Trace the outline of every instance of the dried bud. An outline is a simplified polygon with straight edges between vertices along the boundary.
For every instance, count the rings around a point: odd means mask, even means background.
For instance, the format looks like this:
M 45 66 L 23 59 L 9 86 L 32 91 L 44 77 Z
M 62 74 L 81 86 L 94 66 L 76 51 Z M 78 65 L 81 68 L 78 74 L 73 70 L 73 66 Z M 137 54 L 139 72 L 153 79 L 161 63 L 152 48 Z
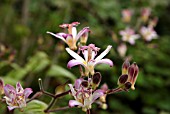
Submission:
M 128 60 L 129 59 L 126 59 L 122 66 L 122 74 L 127 74 L 129 66 L 130 66 L 130 64 Z
M 100 84 L 102 76 L 101 75 L 99 72 L 96 72 L 93 76 L 92 78 L 93 86 L 96 87 Z
M 81 86 L 82 84 L 82 86 L 87 88 L 89 84 L 88 85 L 88 81 L 82 81 Z
M 0 79 L 0 94 L 1 96 L 4 92 L 4 84 L 2 79 Z
M 139 69 L 136 63 L 133 63 L 128 69 L 128 82 L 130 82 L 132 84 L 131 89 L 133 90 L 136 88 L 134 86 L 138 75 Z
M 128 76 L 127 74 L 124 74 L 120 76 L 118 80 L 118 84 L 119 86 L 123 84 L 125 84 L 126 80 L 127 82 Z

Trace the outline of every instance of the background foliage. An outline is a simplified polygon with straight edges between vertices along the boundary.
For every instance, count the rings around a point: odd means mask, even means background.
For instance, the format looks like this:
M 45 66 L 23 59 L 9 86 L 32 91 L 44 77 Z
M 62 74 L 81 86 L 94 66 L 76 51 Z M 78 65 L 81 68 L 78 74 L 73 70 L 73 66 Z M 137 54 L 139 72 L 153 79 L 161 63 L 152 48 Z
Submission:
M 80 75 L 76 67 L 69 70 L 65 67 L 70 58 L 68 54 L 65 51 L 63 42 L 47 34 L 46 31 L 59 32 L 63 30 L 57 26 L 63 23 L 69 23 L 74 21 L 78 21 L 82 24 L 78 27 L 79 30 L 85 26 L 89 26 L 92 32 L 91 33 L 88 43 L 94 43 L 102 49 L 105 49 L 108 44 L 113 45 L 113 49 L 107 57 L 112 59 L 115 66 L 111 68 L 103 66 L 98 66 L 97 70 L 101 71 L 103 77 L 102 82 L 103 83 L 107 82 L 110 88 L 116 87 L 118 77 L 121 73 L 121 66 L 124 60 L 118 55 L 116 47 L 118 46 L 119 42 L 115 42 L 113 38 L 114 33 L 118 33 L 119 30 L 126 27 L 121 21 L 121 13 L 122 9 L 132 9 L 136 12 L 140 12 L 141 7 L 151 7 L 153 15 L 158 17 L 159 19 L 156 29 L 160 38 L 149 43 L 147 43 L 142 40 L 137 40 L 136 45 L 132 46 L 128 44 L 128 50 L 127 55 L 131 57 L 132 61 L 136 61 L 140 67 L 140 71 L 136 85 L 136 90 L 127 93 L 123 92 L 108 96 L 107 101 L 109 105 L 108 109 L 104 110 L 95 108 L 91 111 L 95 114 L 108 114 L 112 113 L 119 114 L 133 114 L 137 113 L 152 114 L 170 114 L 170 99 L 169 95 L 170 83 L 170 60 L 169 62 L 170 54 L 170 14 L 170 0 L 106 0 L 88 0 L 84 1 L 78 0 L 2 0 L 0 4 L 0 48 L 1 46 L 0 55 L 0 75 L 4 80 L 7 83 L 15 85 L 18 80 L 26 87 L 32 87 L 34 92 L 39 91 L 37 80 L 40 76 L 43 80 L 45 89 L 54 93 L 55 87 L 68 81 L 72 82 Z M 56 106 L 65 106 L 70 97 L 66 96 L 64 99 L 60 99 L 56 102 Z M 76 113 L 83 113 L 81 110 L 72 109 L 64 111 L 58 112 L 63 114 Z M 1 107 L 0 113 L 8 113 L 4 104 Z M 50 99 L 47 97 L 42 97 L 40 98 L 43 102 L 48 103 Z M 47 106 L 43 103 L 39 103 L 40 110 Z M 35 107 L 30 107 L 24 110 L 34 110 Z M 33 101 L 34 105 L 38 104 L 39 101 Z M 118 38 L 122 38 L 119 35 Z M 14 113 L 18 113 L 16 110 Z

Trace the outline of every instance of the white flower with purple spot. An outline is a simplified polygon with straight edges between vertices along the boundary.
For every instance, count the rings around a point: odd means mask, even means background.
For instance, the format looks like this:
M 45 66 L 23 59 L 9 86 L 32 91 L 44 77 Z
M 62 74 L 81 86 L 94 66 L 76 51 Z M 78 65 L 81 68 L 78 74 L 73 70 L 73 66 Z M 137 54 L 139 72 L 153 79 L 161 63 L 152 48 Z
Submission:
M 21 108 L 26 107 L 26 100 L 31 93 L 33 92 L 31 88 L 29 88 L 23 89 L 20 83 L 18 82 L 16 85 L 16 89 L 12 86 L 8 84 L 7 83 L 4 87 L 4 92 L 5 94 L 4 99 L 5 99 L 8 106 L 8 109 L 11 110 L 15 109 L 16 108 Z
M 151 27 L 145 27 L 143 26 L 140 30 L 140 32 L 143 37 L 146 41 L 151 41 L 153 39 L 157 39 L 158 37 L 158 36 L 155 30 Z
M 135 40 L 138 39 L 139 39 L 140 35 L 134 33 L 136 32 L 132 29 L 128 28 L 127 28 L 124 30 L 120 31 L 120 35 L 122 36 L 122 40 L 126 42 L 128 42 L 132 45 L 136 44 L 135 43 Z
M 89 46 L 83 46 L 80 48 L 84 56 L 84 58 L 83 58 L 79 55 L 70 49 L 68 48 L 66 48 L 66 51 L 75 59 L 70 60 L 67 65 L 68 68 L 70 68 L 77 65 L 82 65 L 85 69 L 85 76 L 88 76 L 90 72 L 91 76 L 92 75 L 94 74 L 94 67 L 98 64 L 99 64 L 103 63 L 108 64 L 112 67 L 113 66 L 113 62 L 109 59 L 103 59 L 104 56 L 110 51 L 112 46 L 110 45 L 106 48 L 108 49 L 104 49 L 106 50 L 104 51 L 97 57 L 96 58 L 97 53 L 99 50 L 100 49 L 94 46 L 96 45 L 92 44 L 89 44 Z

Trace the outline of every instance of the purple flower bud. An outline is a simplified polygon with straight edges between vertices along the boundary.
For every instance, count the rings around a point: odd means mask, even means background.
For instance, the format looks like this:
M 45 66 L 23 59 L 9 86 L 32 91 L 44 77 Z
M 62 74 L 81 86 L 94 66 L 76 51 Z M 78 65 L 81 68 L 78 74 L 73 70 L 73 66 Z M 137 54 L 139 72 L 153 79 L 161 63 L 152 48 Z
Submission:
M 134 91 L 135 87 L 134 86 L 138 75 L 139 69 L 136 63 L 133 63 L 128 69 L 128 81 L 131 82 L 132 86 L 131 87 Z
M 125 84 L 125 88 L 126 90 L 130 89 L 132 84 L 130 82 L 126 82 Z
M 82 81 L 81 85 L 86 88 L 87 88 L 89 84 L 88 81 L 84 80 L 85 81 Z
M 128 76 L 127 74 L 124 74 L 120 76 L 118 80 L 118 85 L 125 84 L 126 80 L 127 82 Z
M 100 73 L 98 72 L 97 72 L 93 75 L 92 79 L 93 83 L 94 84 L 98 86 L 100 84 L 102 77 Z
M 125 60 L 125 61 L 122 66 L 122 74 L 127 74 L 129 66 L 130 66 L 130 64 L 128 60 L 129 59 Z

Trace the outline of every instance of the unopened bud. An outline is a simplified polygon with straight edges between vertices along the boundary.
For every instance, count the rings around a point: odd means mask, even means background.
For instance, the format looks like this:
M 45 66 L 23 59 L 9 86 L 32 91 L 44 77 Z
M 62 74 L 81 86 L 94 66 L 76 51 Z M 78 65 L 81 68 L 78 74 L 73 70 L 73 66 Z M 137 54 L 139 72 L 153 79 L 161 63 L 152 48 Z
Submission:
M 124 74 L 120 76 L 118 80 L 118 85 L 122 85 L 123 84 L 127 81 L 128 77 L 128 75 L 126 74 Z
M 81 86 L 82 84 L 82 86 L 87 88 L 89 84 L 88 85 L 88 81 L 82 81 Z
M 122 66 L 122 74 L 127 74 L 129 66 L 130 66 L 130 64 L 128 60 L 125 60 L 125 61 Z
M 103 103 L 101 107 L 102 109 L 106 110 L 108 107 L 109 106 L 105 103 Z
M 126 82 L 125 85 L 125 89 L 128 89 L 126 90 L 130 89 L 132 84 L 130 82 Z
M 138 75 L 139 69 L 136 63 L 133 63 L 128 69 L 128 80 L 132 85 L 131 84 L 131 89 L 133 90 L 136 88 L 134 86 Z
M 96 72 L 93 76 L 92 78 L 93 86 L 97 87 L 100 83 L 101 81 L 102 76 L 101 75 L 99 72 Z

